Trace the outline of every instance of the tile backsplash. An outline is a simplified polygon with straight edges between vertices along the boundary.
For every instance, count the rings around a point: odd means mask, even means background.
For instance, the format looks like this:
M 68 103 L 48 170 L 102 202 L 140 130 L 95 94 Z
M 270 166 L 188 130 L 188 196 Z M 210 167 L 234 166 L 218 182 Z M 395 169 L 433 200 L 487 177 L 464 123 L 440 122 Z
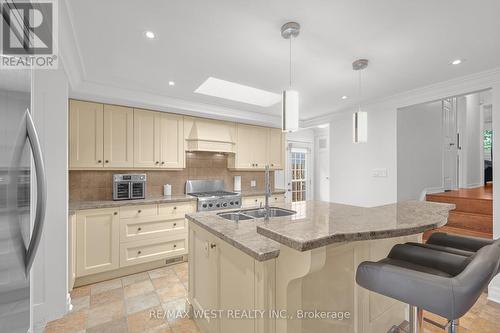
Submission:
M 69 199 L 73 201 L 84 200 L 112 200 L 112 175 L 116 173 L 145 173 L 147 176 L 147 196 L 153 197 L 163 195 L 163 184 L 172 184 L 172 194 L 176 195 L 180 194 L 184 194 L 186 180 L 191 179 L 223 179 L 227 190 L 233 190 L 234 176 L 238 175 L 241 176 L 241 183 L 242 191 L 251 190 L 260 190 L 264 189 L 264 171 L 232 171 L 227 168 L 227 155 L 208 152 L 188 152 L 186 155 L 186 168 L 182 170 L 169 171 L 161 170 L 152 170 L 143 171 L 139 170 L 129 171 L 101 170 L 97 171 L 69 171 Z M 271 171 L 270 179 L 272 188 L 274 188 L 274 172 Z M 256 187 L 252 188 L 250 184 L 252 180 L 256 180 Z

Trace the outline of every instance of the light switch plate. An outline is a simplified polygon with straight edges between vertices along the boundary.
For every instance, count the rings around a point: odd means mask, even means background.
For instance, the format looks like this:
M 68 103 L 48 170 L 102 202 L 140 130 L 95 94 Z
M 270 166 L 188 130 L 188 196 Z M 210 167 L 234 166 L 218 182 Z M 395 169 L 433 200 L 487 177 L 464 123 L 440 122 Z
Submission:
M 252 187 L 256 187 L 256 180 L 251 180 L 251 182 L 250 186 Z

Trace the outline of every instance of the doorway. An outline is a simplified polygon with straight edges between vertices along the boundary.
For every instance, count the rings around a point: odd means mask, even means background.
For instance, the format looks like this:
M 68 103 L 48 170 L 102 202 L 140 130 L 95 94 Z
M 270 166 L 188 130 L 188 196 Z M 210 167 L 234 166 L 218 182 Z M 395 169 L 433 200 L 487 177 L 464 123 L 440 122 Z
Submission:
M 291 202 L 297 202 L 306 201 L 308 197 L 309 187 L 310 182 L 309 179 L 309 170 L 308 166 L 309 162 L 309 158 L 307 149 L 303 148 L 291 148 L 290 154 L 291 190 Z

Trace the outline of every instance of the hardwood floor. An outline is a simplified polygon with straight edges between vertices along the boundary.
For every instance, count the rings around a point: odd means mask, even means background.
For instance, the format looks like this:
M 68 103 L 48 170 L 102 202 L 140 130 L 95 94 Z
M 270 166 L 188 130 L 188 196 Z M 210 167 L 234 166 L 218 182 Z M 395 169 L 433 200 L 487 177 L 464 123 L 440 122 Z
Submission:
M 452 203 L 456 205 L 456 209 L 450 212 L 448 224 L 444 227 L 428 232 L 424 234 L 424 240 L 428 238 L 432 233 L 438 231 L 477 237 L 492 238 L 493 226 L 493 200 L 492 185 L 469 189 L 462 189 L 441 193 L 429 194 L 425 197 L 427 201 L 448 203 Z

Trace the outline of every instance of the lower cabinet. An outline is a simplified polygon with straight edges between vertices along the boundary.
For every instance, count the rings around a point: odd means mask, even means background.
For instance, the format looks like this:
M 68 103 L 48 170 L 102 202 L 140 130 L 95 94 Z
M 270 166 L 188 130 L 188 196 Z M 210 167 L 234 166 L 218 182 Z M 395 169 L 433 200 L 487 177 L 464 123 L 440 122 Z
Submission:
M 187 254 L 187 221 L 184 216 L 188 213 L 196 211 L 196 204 L 192 202 L 156 204 L 126 206 L 114 208 L 84 210 L 78 211 L 76 215 L 76 277 L 80 277 L 145 263 L 179 256 Z
M 190 255 L 189 266 L 189 299 L 194 311 L 198 312 L 223 309 L 227 313 L 250 309 L 261 308 L 259 302 L 255 297 L 259 282 L 255 281 L 256 271 L 258 264 L 253 258 L 211 234 L 205 230 L 194 224 L 190 224 L 189 231 L 189 251 Z M 232 318 L 223 314 L 214 318 L 208 316 L 195 319 L 203 332 L 212 333 L 228 333 L 232 332 L 245 333 L 254 332 L 257 321 L 250 319 Z
M 76 237 L 77 241 L 76 248 L 77 255 L 76 256 L 76 272 L 77 276 L 83 276 L 107 271 L 119 268 L 119 222 L 118 209 L 98 209 L 81 211 L 77 213 L 77 223 Z
M 242 208 L 251 208 L 260 207 L 265 205 L 265 196 L 246 196 L 242 198 Z M 285 204 L 285 199 L 284 194 L 274 194 L 270 197 L 269 201 L 269 205 L 281 205 Z

